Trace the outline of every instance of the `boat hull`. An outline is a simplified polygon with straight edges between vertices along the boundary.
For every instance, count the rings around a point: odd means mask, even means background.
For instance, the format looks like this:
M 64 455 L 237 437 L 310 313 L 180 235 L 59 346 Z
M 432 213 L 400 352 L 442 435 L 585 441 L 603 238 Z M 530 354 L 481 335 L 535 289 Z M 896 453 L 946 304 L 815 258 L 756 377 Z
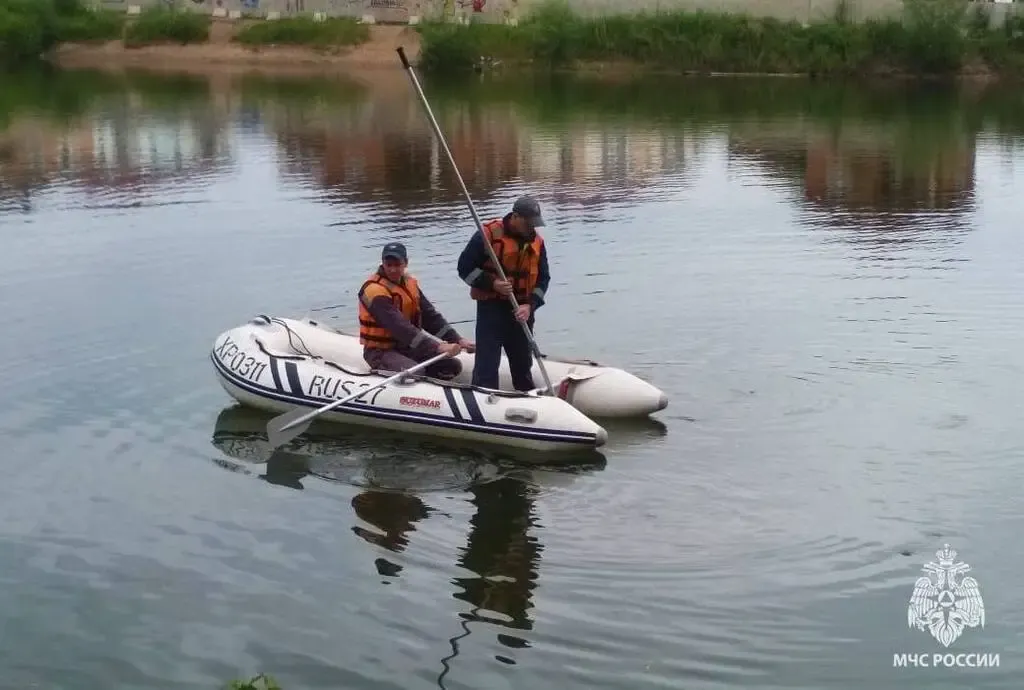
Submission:
M 564 400 L 551 396 L 493 391 L 413 375 L 404 380 L 380 387 L 317 417 L 326 421 L 522 448 L 537 451 L 574 451 L 602 446 L 607 439 L 606 430 Z M 228 395 L 243 405 L 279 414 L 300 407 L 315 409 L 377 383 L 393 374 L 371 371 L 361 359 L 354 361 L 346 353 L 347 336 L 297 322 L 259 317 L 244 325 L 224 332 L 216 338 L 210 356 L 218 380 Z

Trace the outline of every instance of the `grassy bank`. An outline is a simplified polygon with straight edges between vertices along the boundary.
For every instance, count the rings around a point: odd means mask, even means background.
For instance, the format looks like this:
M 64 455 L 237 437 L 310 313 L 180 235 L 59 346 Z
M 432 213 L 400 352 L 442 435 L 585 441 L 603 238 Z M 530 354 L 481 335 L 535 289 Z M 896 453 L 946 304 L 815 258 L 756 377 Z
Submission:
M 202 13 L 174 10 L 161 6 L 153 6 L 142 11 L 135 20 L 126 26 L 122 39 L 125 46 L 130 48 L 162 43 L 173 43 L 183 45 L 207 42 L 209 35 L 211 16 Z
M 550 68 L 568 68 L 584 63 L 628 63 L 683 72 L 802 73 L 816 75 L 895 73 L 922 75 L 951 75 L 970 68 L 1024 75 L 1024 19 L 1011 17 L 1003 27 L 990 31 L 985 9 L 969 10 L 965 0 L 907 0 L 902 18 L 854 23 L 841 5 L 833 18 L 804 25 L 797 22 L 698 12 L 669 12 L 587 18 L 574 14 L 563 1 L 551 0 L 516 26 L 500 24 L 457 24 L 427 23 L 420 27 L 422 39 L 421 66 L 425 71 L 454 71 L 472 69 L 481 59 L 515 65 L 527 63 Z
M 139 16 L 129 17 L 121 11 L 91 9 L 81 0 L 0 0 L 0 66 L 9 66 L 38 61 L 53 49 L 64 43 L 100 43 L 119 39 L 127 49 L 162 44 L 182 45 L 207 43 L 210 39 L 211 18 L 208 14 L 158 6 L 146 8 Z M 238 45 L 252 48 L 275 45 L 304 46 L 320 51 L 333 47 L 350 47 L 366 42 L 370 37 L 370 28 L 351 18 L 332 18 L 319 23 L 308 16 L 271 21 L 249 20 L 233 24 L 231 41 Z
M 295 17 L 269 21 L 259 21 L 243 27 L 234 35 L 234 41 L 250 47 L 273 45 L 307 46 L 316 49 L 321 50 L 331 47 L 357 46 L 370 38 L 370 28 L 352 18 L 329 18 L 324 21 L 315 21 L 309 17 Z

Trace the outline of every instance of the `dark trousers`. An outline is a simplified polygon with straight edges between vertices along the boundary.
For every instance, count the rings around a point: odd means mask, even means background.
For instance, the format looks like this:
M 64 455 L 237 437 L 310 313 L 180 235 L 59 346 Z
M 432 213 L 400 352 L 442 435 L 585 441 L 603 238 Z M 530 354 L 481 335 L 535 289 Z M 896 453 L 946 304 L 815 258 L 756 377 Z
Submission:
M 383 371 L 398 373 L 416 365 L 416 364 L 435 355 L 428 353 L 424 357 L 422 352 L 411 353 L 393 349 L 364 348 L 364 359 L 371 368 Z M 413 374 L 425 375 L 429 377 L 448 380 L 458 375 L 462 369 L 461 361 L 451 358 L 445 358 Z M 419 359 L 413 359 L 409 354 L 416 355 Z
M 476 348 L 472 379 L 472 385 L 495 389 L 499 389 L 499 370 L 502 348 L 508 360 L 513 386 L 516 390 L 523 391 L 535 388 L 531 370 L 533 362 L 532 350 L 521 325 L 515 318 L 510 302 L 506 299 L 478 301 L 475 329 Z M 527 323 L 532 334 L 534 322 L 532 313 Z

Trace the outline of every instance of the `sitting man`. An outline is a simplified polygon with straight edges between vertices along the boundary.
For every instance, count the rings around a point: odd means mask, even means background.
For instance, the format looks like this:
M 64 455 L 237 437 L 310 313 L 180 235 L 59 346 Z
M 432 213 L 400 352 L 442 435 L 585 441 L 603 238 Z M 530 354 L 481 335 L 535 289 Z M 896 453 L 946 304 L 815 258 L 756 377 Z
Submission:
M 405 273 L 408 263 L 406 248 L 400 243 L 389 243 L 382 249 L 382 266 L 363 283 L 358 293 L 359 303 L 360 342 L 364 347 L 364 359 L 372 369 L 400 372 L 441 353 L 447 353 L 449 358 L 430 365 L 424 372 L 427 376 L 450 380 L 462 371 L 461 361 L 452 359 L 464 349 L 472 353 L 475 348 L 473 343 L 461 337 L 458 333 L 434 307 L 420 289 L 417 279 Z

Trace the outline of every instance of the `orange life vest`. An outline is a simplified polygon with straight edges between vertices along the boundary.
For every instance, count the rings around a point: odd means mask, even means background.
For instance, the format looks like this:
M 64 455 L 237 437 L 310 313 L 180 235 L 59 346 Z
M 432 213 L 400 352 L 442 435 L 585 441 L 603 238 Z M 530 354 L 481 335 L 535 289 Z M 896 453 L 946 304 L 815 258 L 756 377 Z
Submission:
M 505 233 L 503 219 L 496 219 L 483 224 L 484 233 L 502 266 L 507 279 L 512 282 L 514 295 L 519 304 L 530 304 L 531 295 L 537 285 L 539 275 L 540 255 L 544 239 L 537 233 L 532 241 L 521 246 L 516 238 Z M 469 293 L 473 300 L 508 299 L 493 290 L 485 290 L 473 287 Z M 497 275 L 497 271 L 489 256 L 481 268 Z
M 377 297 L 388 297 L 395 306 L 410 322 L 419 327 L 421 319 L 420 292 L 417 279 L 409 275 L 404 276 L 399 284 L 391 282 L 379 269 L 365 281 L 359 291 L 359 309 L 360 343 L 365 346 L 381 349 L 393 349 L 397 343 L 390 332 L 377 323 L 368 307 Z

